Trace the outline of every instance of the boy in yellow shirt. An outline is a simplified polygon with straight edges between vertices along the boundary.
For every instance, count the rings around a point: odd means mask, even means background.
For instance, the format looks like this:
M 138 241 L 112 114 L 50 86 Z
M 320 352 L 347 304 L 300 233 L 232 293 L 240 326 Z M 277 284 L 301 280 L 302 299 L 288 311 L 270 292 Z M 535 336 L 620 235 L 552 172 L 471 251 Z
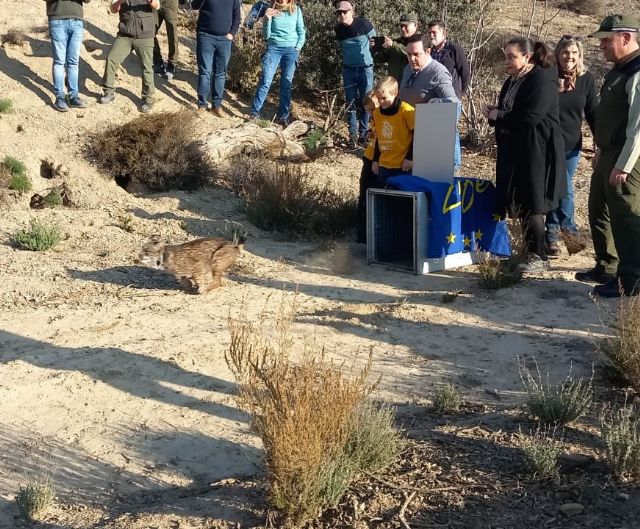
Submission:
M 367 133 L 367 144 L 363 153 L 363 166 L 361 172 L 359 184 L 359 194 L 357 210 L 358 219 L 357 230 L 357 242 L 362 243 L 366 243 L 366 197 L 367 189 L 375 186 L 377 177 L 372 170 L 372 166 L 376 143 L 373 119 L 373 115 L 378 106 L 378 101 L 374 91 L 370 90 L 365 96 L 363 100 L 363 108 L 369 113 L 370 117 L 369 129 Z
M 376 142 L 372 166 L 372 170 L 377 176 L 377 186 L 384 187 L 389 176 L 405 173 L 410 174 L 412 167 L 413 133 L 415 125 L 415 110 L 413 106 L 400 100 L 397 79 L 388 76 L 381 79 L 376 85 L 374 90 L 380 106 L 374 111 L 374 127 Z

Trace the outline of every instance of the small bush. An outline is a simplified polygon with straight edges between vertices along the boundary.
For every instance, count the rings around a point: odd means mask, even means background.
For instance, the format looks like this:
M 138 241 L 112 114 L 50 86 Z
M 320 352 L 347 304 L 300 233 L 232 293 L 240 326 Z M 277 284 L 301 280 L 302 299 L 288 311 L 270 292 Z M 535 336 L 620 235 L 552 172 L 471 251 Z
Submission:
M 63 236 L 59 227 L 55 225 L 49 226 L 35 219 L 30 222 L 30 229 L 24 229 L 17 232 L 14 236 L 14 242 L 19 248 L 34 251 L 44 251 L 53 247 L 61 241 Z
M 253 427 L 263 441 L 270 503 L 281 512 L 287 523 L 300 524 L 317 515 L 326 505 L 335 505 L 348 485 L 360 470 L 379 469 L 393 458 L 399 446 L 398 438 L 393 430 L 391 411 L 387 408 L 376 408 L 364 403 L 377 383 L 370 381 L 372 363 L 371 355 L 363 368 L 345 373 L 344 365 L 336 365 L 327 359 L 323 349 L 313 344 L 301 344 L 301 359 L 295 365 L 291 359 L 296 341 L 291 332 L 296 303 L 287 304 L 283 298 L 275 323 L 276 336 L 268 336 L 265 317 L 261 317 L 259 324 L 250 323 L 244 318 L 229 321 L 231 344 L 224 356 L 227 364 L 238 380 L 240 385 L 239 402 L 242 408 L 250 414 Z
M 16 28 L 12 28 L 7 31 L 7 33 L 1 36 L 1 45 L 5 46 L 6 44 L 14 46 L 22 46 L 28 39 L 28 38 L 24 31 L 20 30 Z
M 32 184 L 28 176 L 24 175 L 12 175 L 9 182 L 8 187 L 11 190 L 17 191 L 23 193 L 30 191 L 32 188 Z
M 262 229 L 270 231 L 292 232 L 306 235 L 335 237 L 343 234 L 355 225 L 356 217 L 356 203 L 355 198 L 343 196 L 326 186 L 318 187 L 309 177 L 300 165 L 289 162 L 270 161 L 263 158 L 240 156 L 234 162 L 229 184 L 244 202 L 244 208 L 250 222 Z
M 8 169 L 12 176 L 26 176 L 27 170 L 25 164 L 19 160 L 11 156 L 7 155 L 2 162 L 4 166 Z
M 614 475 L 621 479 L 640 480 L 640 420 L 637 415 L 637 410 L 626 406 L 614 412 L 606 411 L 601 415 L 601 432 L 605 447 L 605 458 Z
M 620 375 L 636 389 L 640 391 L 640 296 L 633 296 L 627 299 L 621 299 L 614 316 L 613 331 L 613 337 L 606 339 L 600 345 L 600 350 L 604 352 Z
M 229 88 L 239 94 L 250 96 L 254 95 L 259 81 L 261 70 L 261 57 L 265 48 L 265 43 L 260 28 L 256 26 L 251 30 L 242 32 L 242 38 L 236 39 L 228 69 Z M 274 87 L 278 86 L 276 78 L 273 84 Z
M 568 251 L 569 255 L 573 255 L 585 250 L 588 246 L 591 239 L 590 234 L 584 230 L 580 230 L 576 232 L 561 230 L 561 237 Z
M 547 381 L 543 382 L 537 363 L 535 363 L 537 378 L 533 375 L 523 362 L 519 362 L 519 371 L 522 382 L 528 394 L 526 405 L 529 412 L 545 423 L 552 425 L 562 425 L 567 424 L 580 417 L 591 405 L 593 397 L 592 379 L 573 378 L 570 372 L 562 383 L 550 384 L 547 377 Z
M 52 505 L 55 497 L 54 489 L 50 478 L 39 478 L 30 482 L 24 487 L 20 486 L 18 493 L 15 499 L 16 503 L 22 514 L 27 520 L 31 520 Z
M 445 414 L 458 412 L 462 403 L 462 398 L 459 391 L 452 384 L 447 384 L 437 390 L 434 396 L 433 405 L 434 410 L 438 413 Z
M 131 183 L 141 184 L 154 192 L 172 189 L 193 189 L 205 182 L 210 173 L 210 167 L 192 138 L 196 115 L 187 109 L 176 112 L 160 112 L 141 116 L 127 123 L 113 127 L 91 136 L 87 146 L 87 154 L 100 170 L 112 176 L 124 189 Z
M 134 231 L 133 217 L 130 215 L 120 215 L 117 220 L 117 226 L 124 231 L 128 233 L 133 233 Z
M 526 472 L 533 477 L 541 479 L 554 478 L 558 473 L 558 459 L 562 449 L 562 445 L 558 440 L 554 438 L 554 433 L 551 431 L 538 430 L 526 440 L 522 447 Z
M 307 151 L 312 151 L 318 148 L 323 139 L 325 134 L 323 130 L 317 129 L 309 133 L 309 135 L 304 139 L 303 144 Z
M 501 259 L 487 252 L 481 252 L 478 261 L 478 271 L 480 275 L 480 284 L 482 288 L 493 290 L 510 287 L 516 284 L 522 280 L 522 271 L 518 266 L 522 261 L 521 256 L 516 254 L 506 259 Z
M 7 98 L 0 98 L 0 114 L 3 114 L 12 112 L 13 108 L 13 104 L 11 100 Z
M 63 204 L 63 200 L 61 194 L 57 189 L 53 189 L 47 194 L 43 197 L 43 201 L 44 207 L 53 208 L 61 206 Z

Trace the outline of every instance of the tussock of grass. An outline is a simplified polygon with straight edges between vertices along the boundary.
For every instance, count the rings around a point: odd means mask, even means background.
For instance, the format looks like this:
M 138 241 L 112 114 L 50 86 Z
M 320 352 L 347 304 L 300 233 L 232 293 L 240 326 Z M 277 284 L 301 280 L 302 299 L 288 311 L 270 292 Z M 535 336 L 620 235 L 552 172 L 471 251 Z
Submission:
M 4 114 L 9 113 L 13 111 L 13 104 L 11 100 L 7 98 L 0 98 L 0 114 Z
M 318 186 L 300 165 L 289 162 L 270 161 L 261 157 L 253 157 L 242 155 L 234 160 L 233 167 L 229 174 L 229 186 L 241 197 L 249 221 L 260 228 L 269 231 L 290 232 L 307 235 L 325 237 L 335 237 L 343 234 L 356 224 L 356 198 L 345 196 L 325 186 Z
M 87 146 L 87 154 L 100 170 L 111 176 L 121 185 L 126 188 L 131 182 L 142 185 L 153 191 L 159 191 L 173 189 L 193 189 L 204 183 L 210 176 L 211 170 L 192 137 L 196 115 L 187 109 L 176 112 L 161 112 L 144 115 L 122 125 L 115 126 L 91 136 Z
M 601 416 L 601 432 L 605 447 L 605 454 L 606 460 L 613 474 L 618 478 L 636 481 L 640 481 L 640 419 L 635 408 L 626 405 L 617 411 L 605 411 Z
M 510 287 L 521 281 L 523 275 L 521 270 L 518 266 L 522 261 L 521 255 L 515 254 L 507 259 L 501 259 L 487 252 L 481 252 L 479 256 L 477 269 L 480 275 L 480 286 L 486 289 L 493 290 Z
M 284 298 L 274 324 L 276 335 L 269 337 L 264 316 L 259 324 L 249 323 L 245 317 L 229 322 L 232 343 L 225 355 L 226 362 L 240 383 L 239 404 L 250 414 L 253 427 L 263 441 L 270 503 L 283 515 L 283 523 L 300 524 L 316 515 L 326 506 L 335 505 L 359 471 L 382 469 L 396 456 L 400 439 L 393 426 L 393 414 L 389 408 L 372 406 L 366 399 L 377 383 L 370 380 L 372 363 L 371 355 L 362 369 L 347 369 L 330 361 L 322 348 L 314 344 L 303 344 L 299 362 L 293 363 L 292 356 L 295 341 L 291 329 L 295 313 L 295 304 L 287 304 Z
M 613 317 L 614 321 L 612 325 L 613 337 L 605 339 L 599 346 L 600 350 L 608 357 L 616 371 L 630 384 L 637 390 L 640 390 L 640 296 L 633 296 L 626 299 L 621 299 Z
M 32 187 L 31 181 L 27 175 L 26 165 L 19 160 L 7 154 L 0 165 L 0 181 L 9 189 L 22 193 L 30 191 Z
M 25 32 L 19 29 L 15 28 L 10 28 L 1 38 L 1 46 L 9 45 L 16 46 L 20 46 L 24 45 L 28 38 Z
M 543 479 L 553 478 L 557 476 L 558 472 L 558 459 L 562 451 L 562 444 L 555 438 L 555 434 L 553 430 L 539 429 L 526 439 L 522 447 L 526 472 L 534 478 Z
M 59 227 L 55 225 L 50 226 L 34 218 L 30 223 L 30 228 L 18 231 L 13 238 L 14 242 L 19 248 L 34 251 L 44 251 L 53 247 L 61 241 L 63 234 Z
M 433 401 L 433 408 L 437 413 L 444 414 L 454 413 L 458 411 L 462 403 L 462 398 L 460 393 L 456 387 L 451 384 L 447 384 L 437 389 L 435 393 Z
M 575 378 L 569 373 L 563 382 L 551 384 L 548 379 L 543 381 L 536 361 L 535 366 L 536 376 L 534 376 L 529 368 L 523 362 L 519 361 L 518 366 L 521 379 L 528 394 L 526 405 L 529 412 L 546 424 L 555 425 L 562 425 L 567 424 L 582 416 L 592 403 L 593 399 L 592 379 Z
M 23 516 L 28 520 L 32 520 L 46 509 L 53 504 L 55 496 L 54 488 L 50 479 L 46 477 L 41 477 L 31 481 L 24 487 L 20 486 L 18 493 L 15 499 L 17 505 Z

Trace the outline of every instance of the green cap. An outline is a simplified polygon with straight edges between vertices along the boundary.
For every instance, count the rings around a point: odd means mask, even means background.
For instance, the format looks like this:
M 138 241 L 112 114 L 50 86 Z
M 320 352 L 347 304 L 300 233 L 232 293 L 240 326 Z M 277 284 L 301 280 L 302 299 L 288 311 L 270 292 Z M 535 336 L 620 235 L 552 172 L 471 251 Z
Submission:
M 605 38 L 613 33 L 620 32 L 638 33 L 640 27 L 640 23 L 635 19 L 628 15 L 610 15 L 605 18 L 600 25 L 599 30 L 589 35 L 589 37 L 601 38 Z
M 418 16 L 416 13 L 412 12 L 410 13 L 406 13 L 402 14 L 399 22 L 402 23 L 400 24 L 413 22 L 418 23 Z

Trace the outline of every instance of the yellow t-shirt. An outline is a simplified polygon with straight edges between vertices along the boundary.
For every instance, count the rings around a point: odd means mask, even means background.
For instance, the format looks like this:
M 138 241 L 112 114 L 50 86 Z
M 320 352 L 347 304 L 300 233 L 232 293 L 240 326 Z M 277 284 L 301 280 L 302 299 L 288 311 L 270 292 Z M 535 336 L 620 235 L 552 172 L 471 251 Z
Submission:
M 401 102 L 395 115 L 385 115 L 381 113 L 380 108 L 377 108 L 374 113 L 374 124 L 375 136 L 379 146 L 380 154 L 378 162 L 380 166 L 389 169 L 396 169 L 401 168 L 403 161 L 407 156 L 412 143 L 413 136 L 413 132 L 415 125 L 415 108 L 406 102 Z

